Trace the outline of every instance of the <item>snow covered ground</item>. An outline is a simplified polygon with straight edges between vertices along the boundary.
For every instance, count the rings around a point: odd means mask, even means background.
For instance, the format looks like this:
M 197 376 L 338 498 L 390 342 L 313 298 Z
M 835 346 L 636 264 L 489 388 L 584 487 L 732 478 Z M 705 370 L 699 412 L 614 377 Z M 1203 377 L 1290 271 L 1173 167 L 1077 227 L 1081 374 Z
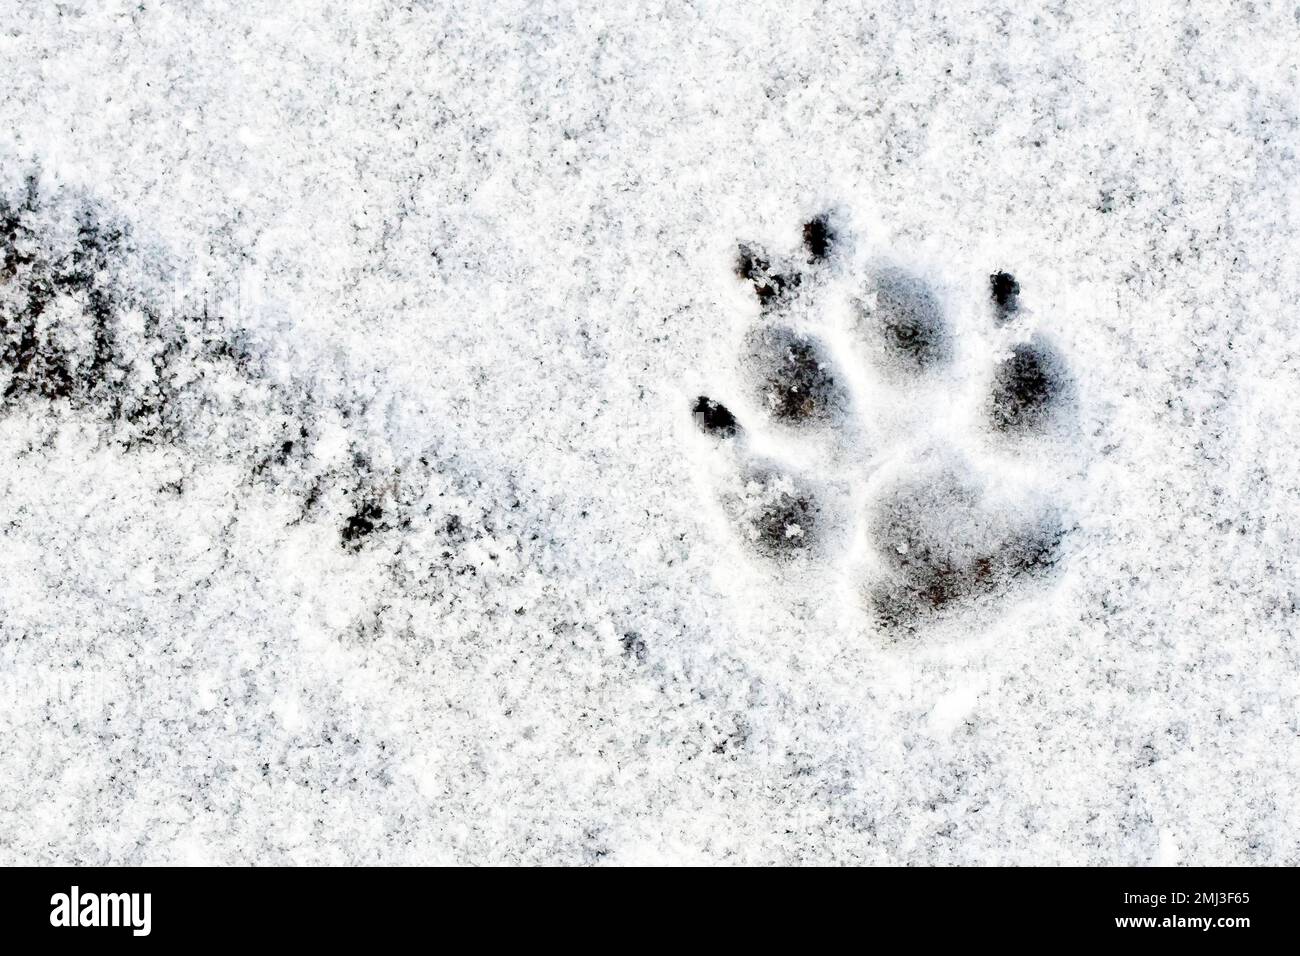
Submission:
M 1300 14 L 1293 3 L 788 3 L 365 2 L 0 2 L 0 532 L 0 863 L 484 863 L 1300 864 L 1300 573 L 1300 369 L 1296 345 Z M 992 395 L 1018 344 L 1050 347 L 1054 412 L 1042 427 L 1010 430 Z M 989 277 L 1004 270 L 1020 285 L 1014 315 L 991 301 Z M 938 324 L 894 335 L 880 317 L 925 312 Z M 825 212 L 833 229 L 823 257 L 803 230 Z M 763 262 L 737 275 L 738 243 Z M 783 361 L 806 378 L 772 385 Z

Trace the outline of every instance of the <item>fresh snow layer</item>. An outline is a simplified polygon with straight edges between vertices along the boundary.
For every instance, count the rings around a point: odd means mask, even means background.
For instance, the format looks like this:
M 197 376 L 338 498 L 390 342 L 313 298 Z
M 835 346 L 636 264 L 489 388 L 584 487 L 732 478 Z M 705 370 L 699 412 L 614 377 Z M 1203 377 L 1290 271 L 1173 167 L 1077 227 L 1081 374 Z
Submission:
M 0 42 L 0 389 L 0 863 L 271 864 L 1300 864 L 1300 651 L 1297 647 L 1300 397 L 1296 344 L 1300 18 L 1293 4 L 579 3 L 4 2 Z M 991 399 L 1030 349 L 1060 405 L 1041 423 Z M 1020 292 L 1001 308 L 990 299 L 990 276 L 1006 271 Z

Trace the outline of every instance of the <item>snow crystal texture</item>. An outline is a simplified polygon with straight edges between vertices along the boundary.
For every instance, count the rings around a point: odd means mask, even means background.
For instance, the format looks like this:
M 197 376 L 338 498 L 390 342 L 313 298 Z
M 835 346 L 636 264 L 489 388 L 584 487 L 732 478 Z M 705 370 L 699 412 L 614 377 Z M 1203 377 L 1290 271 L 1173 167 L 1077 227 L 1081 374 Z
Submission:
M 2 1 L 0 123 L 0 862 L 8 864 L 1300 864 L 1300 458 L 1299 261 L 1300 13 L 1292 4 L 801 2 L 598 4 L 518 0 L 353 4 Z

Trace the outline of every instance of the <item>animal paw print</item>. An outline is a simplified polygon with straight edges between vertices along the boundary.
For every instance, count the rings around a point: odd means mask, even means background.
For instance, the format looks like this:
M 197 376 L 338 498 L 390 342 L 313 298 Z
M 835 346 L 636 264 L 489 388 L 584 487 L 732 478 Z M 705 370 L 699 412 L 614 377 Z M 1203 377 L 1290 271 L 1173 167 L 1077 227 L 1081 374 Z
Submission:
M 739 244 L 736 273 L 755 296 L 732 366 L 712 371 L 725 393 L 725 405 L 711 386 L 691 404 L 695 422 L 716 454 L 712 459 L 721 509 L 750 553 L 780 569 L 803 565 L 843 574 L 880 623 L 910 628 L 928 617 L 1008 592 L 1021 582 L 1040 577 L 1059 562 L 1066 524 L 1040 478 L 1022 480 L 1037 452 L 1067 444 L 1076 394 L 1067 366 L 1020 299 L 1019 281 L 1003 270 L 988 276 L 986 304 L 940 289 L 919 270 L 884 255 L 856 252 L 833 213 L 806 222 L 800 253 L 776 259 L 752 243 Z

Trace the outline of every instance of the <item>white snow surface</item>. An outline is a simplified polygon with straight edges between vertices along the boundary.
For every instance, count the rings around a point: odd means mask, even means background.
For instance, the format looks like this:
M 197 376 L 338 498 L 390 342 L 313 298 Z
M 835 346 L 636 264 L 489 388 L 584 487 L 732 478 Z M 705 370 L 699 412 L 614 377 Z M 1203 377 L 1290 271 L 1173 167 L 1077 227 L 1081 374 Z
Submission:
M 0 405 L 0 856 L 4 864 L 1300 864 L 1300 426 L 1297 342 L 1300 110 L 1300 9 L 1293 3 L 644 2 L 71 2 L 0 1 L 0 190 L 14 208 L 30 195 L 24 250 L 51 257 L 71 248 L 85 207 L 130 235 L 95 272 L 113 293 L 122 360 L 81 399 L 14 393 Z M 1012 501 L 1025 486 L 1054 503 L 1068 529 L 1052 572 L 892 632 L 869 614 L 860 584 L 871 558 L 862 516 L 885 476 L 908 473 L 920 420 L 936 449 L 974 461 L 992 493 Z M 853 390 L 851 420 L 805 436 L 765 423 L 734 369 L 759 305 L 734 268 L 738 241 L 794 256 L 804 222 L 831 208 L 841 232 L 835 279 L 803 308 L 836 347 Z M 845 346 L 853 297 L 874 262 L 903 265 L 937 290 L 961 347 L 955 369 L 921 384 L 900 382 Z M 1012 444 L 980 431 L 978 397 L 1011 332 L 996 329 L 987 284 L 1000 268 L 1019 279 L 1025 326 L 1048 338 L 1073 377 L 1070 423 Z M 835 546 L 809 560 L 776 561 L 749 548 L 719 500 L 748 453 L 784 461 L 824 489 Z M 84 291 L 58 297 L 40 320 L 83 371 L 92 367 Z M 141 396 L 154 379 L 168 383 L 171 432 L 151 438 L 105 395 Z M 699 433 L 690 408 L 699 394 L 728 403 L 747 433 L 729 446 Z M 3 275 L 5 309 L 25 301 L 22 272 Z

